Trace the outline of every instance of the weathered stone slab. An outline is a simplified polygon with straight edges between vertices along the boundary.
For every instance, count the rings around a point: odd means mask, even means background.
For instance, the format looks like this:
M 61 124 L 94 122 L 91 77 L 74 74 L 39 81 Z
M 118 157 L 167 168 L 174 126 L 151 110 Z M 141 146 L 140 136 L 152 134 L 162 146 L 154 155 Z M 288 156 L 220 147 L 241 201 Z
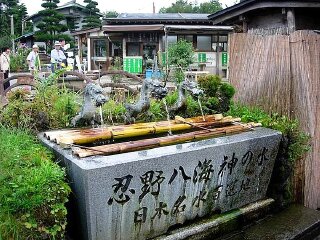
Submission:
M 63 150 L 58 146 L 49 142 L 41 137 L 42 141 L 56 152 L 59 160 L 65 165 L 79 206 L 84 239 L 100 240 L 127 239 L 144 239 L 158 236 L 166 232 L 170 226 L 183 223 L 187 220 L 191 220 L 218 211 L 222 212 L 241 207 L 265 197 L 278 149 L 281 134 L 273 130 L 258 127 L 256 130 L 231 136 L 146 150 L 109 156 L 102 156 L 79 159 L 73 156 L 70 150 Z

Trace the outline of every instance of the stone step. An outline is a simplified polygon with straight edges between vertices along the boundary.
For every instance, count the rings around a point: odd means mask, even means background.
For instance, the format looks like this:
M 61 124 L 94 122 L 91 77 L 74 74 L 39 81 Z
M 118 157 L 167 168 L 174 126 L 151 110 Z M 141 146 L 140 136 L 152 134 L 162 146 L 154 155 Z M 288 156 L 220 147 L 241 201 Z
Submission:
M 293 205 L 279 213 L 272 215 L 266 215 L 271 212 L 273 200 L 266 199 L 236 210 L 220 215 L 214 216 L 194 222 L 188 225 L 171 230 L 167 234 L 154 239 L 157 240 L 209 240 L 213 239 L 218 240 L 313 240 L 320 240 L 320 211 L 313 210 L 299 205 Z
M 287 240 L 296 239 L 303 240 L 320 239 L 320 211 L 313 210 L 299 205 L 292 205 L 287 209 L 281 212 L 271 216 L 269 216 L 260 221 L 255 224 L 243 229 L 243 230 L 233 233 L 232 233 L 217 239 L 220 240 L 255 240 L 259 239 L 264 240 Z

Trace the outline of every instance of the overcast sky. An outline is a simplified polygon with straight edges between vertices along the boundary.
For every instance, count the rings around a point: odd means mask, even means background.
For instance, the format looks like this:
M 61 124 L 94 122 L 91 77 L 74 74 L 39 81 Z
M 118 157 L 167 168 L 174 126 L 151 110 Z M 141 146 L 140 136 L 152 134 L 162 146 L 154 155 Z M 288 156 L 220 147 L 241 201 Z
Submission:
M 111 0 L 113 1 L 107 0 L 95 0 L 98 2 L 98 6 L 101 12 L 110 11 L 114 10 L 120 13 L 152 13 L 152 3 L 155 2 L 156 12 L 158 12 L 161 7 L 166 7 L 171 6 L 172 3 L 177 1 L 175 0 Z M 20 2 L 25 4 L 28 10 L 28 14 L 30 15 L 35 13 L 42 9 L 41 4 L 44 1 L 40 0 L 20 0 Z M 233 5 L 237 0 L 220 0 L 224 7 Z M 198 2 L 196 3 L 206 2 L 206 0 L 198 0 L 196 1 L 192 0 L 189 2 Z M 60 5 L 71 0 L 60 0 Z M 83 4 L 83 0 L 77 0 L 78 3 Z

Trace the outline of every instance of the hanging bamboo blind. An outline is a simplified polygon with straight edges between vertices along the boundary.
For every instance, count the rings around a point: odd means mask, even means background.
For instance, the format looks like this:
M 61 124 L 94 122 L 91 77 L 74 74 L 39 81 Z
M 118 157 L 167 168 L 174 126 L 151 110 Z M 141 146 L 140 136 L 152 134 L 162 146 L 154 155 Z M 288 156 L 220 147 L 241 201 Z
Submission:
M 267 36 L 239 33 L 230 35 L 229 81 L 237 88 L 236 100 L 249 105 L 259 105 L 269 112 L 277 112 L 299 120 L 302 129 L 311 135 L 312 139 L 312 149 L 306 158 L 296 163 L 296 167 L 294 180 L 295 192 L 297 197 L 303 199 L 306 206 L 314 208 L 320 208 L 320 130 L 318 126 L 320 114 L 319 86 L 320 84 L 320 35 L 310 31 L 297 31 L 290 35 L 277 35 Z

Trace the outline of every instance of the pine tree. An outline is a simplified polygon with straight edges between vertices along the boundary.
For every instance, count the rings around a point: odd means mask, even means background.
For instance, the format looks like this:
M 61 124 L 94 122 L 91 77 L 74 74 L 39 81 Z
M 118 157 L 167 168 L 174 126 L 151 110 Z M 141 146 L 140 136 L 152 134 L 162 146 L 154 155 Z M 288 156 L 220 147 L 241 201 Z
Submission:
M 57 0 L 42 0 L 45 2 L 41 5 L 44 9 L 39 12 L 39 14 L 42 18 L 42 21 L 36 27 L 40 29 L 35 33 L 36 40 L 46 42 L 48 47 L 48 43 L 52 43 L 59 38 L 59 35 L 64 32 L 68 29 L 66 25 L 60 23 L 61 21 L 65 19 L 64 15 L 57 12 L 56 7 L 57 9 L 57 4 L 61 1 Z
M 99 27 L 101 26 L 101 22 L 100 17 L 98 13 L 100 12 L 98 8 L 97 7 L 98 3 L 96 1 L 90 0 L 84 0 L 85 3 L 87 3 L 84 12 L 88 14 L 83 21 L 82 20 L 83 26 L 81 26 L 85 29 L 90 28 L 94 28 Z
M 10 34 L 10 27 L 9 23 L 8 16 L 5 9 L 7 5 L 1 4 L 0 11 L 0 36 L 6 36 Z

